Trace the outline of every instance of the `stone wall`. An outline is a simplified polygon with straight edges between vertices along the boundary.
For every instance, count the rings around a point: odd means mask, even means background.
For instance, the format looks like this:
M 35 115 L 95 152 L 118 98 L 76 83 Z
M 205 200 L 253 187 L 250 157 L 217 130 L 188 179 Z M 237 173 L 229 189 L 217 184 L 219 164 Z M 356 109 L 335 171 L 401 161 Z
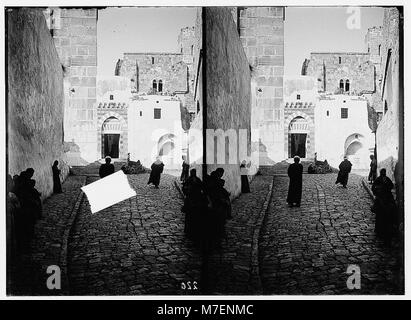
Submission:
M 304 63 L 302 74 L 314 77 L 318 80 L 318 90 L 322 92 L 340 93 L 340 80 L 344 81 L 344 89 L 346 80 L 349 80 L 349 93 L 354 94 L 371 93 L 375 92 L 375 69 L 374 65 L 370 60 L 370 54 L 366 53 L 354 53 L 333 52 L 329 53 L 311 53 L 310 60 Z
M 230 142 L 239 154 L 239 147 L 245 147 L 250 153 L 251 131 L 251 74 L 248 61 L 238 35 L 237 30 L 229 8 L 210 8 L 204 8 L 205 12 L 205 27 L 206 65 L 206 82 L 204 83 L 207 103 L 206 110 L 207 117 L 206 124 L 208 130 L 222 129 L 224 133 L 228 133 L 230 129 L 234 131 L 234 137 L 240 140 L 240 129 L 246 129 L 246 145 L 240 146 L 234 140 Z M 229 162 L 229 147 L 225 147 L 225 163 L 218 163 L 218 154 L 217 143 L 212 150 L 209 146 L 213 146 L 212 137 L 206 134 L 207 146 L 207 172 L 209 173 L 218 167 L 222 167 L 225 171 L 224 178 L 226 182 L 225 188 L 231 193 L 231 198 L 235 197 L 241 192 L 239 163 L 244 159 L 239 159 L 240 155 L 234 153 L 235 164 Z
M 64 103 L 63 84 L 63 70 L 59 58 L 42 12 L 37 9 L 22 8 L 9 10 L 6 15 L 7 23 L 7 90 L 8 142 L 7 148 L 8 162 L 8 173 L 12 175 L 18 174 L 29 167 L 34 168 L 35 172 L 36 187 L 42 194 L 43 199 L 52 193 L 53 185 L 51 166 L 54 160 L 59 160 L 62 171 L 62 178 L 68 174 L 68 168 L 62 160 L 64 135 L 63 128 Z
M 80 157 L 79 162 L 85 161 L 90 162 L 96 160 L 100 156 L 97 149 L 97 138 L 96 127 L 97 123 L 96 112 L 96 85 L 97 63 L 97 9 L 58 9 L 55 14 L 59 15 L 60 25 L 55 29 L 51 30 L 54 38 L 54 42 L 61 61 L 65 68 L 65 122 L 64 126 L 65 130 L 65 141 L 72 142 L 78 146 L 80 150 Z
M 377 151 L 378 169 L 386 168 L 388 176 L 395 181 L 397 189 L 397 194 L 403 195 L 403 186 L 404 182 L 403 173 L 403 163 L 402 156 L 404 148 L 402 139 L 400 138 L 401 134 L 403 119 L 403 102 L 400 98 L 400 76 L 399 33 L 399 12 L 397 8 L 387 8 L 384 12 L 383 36 L 382 51 L 382 60 L 381 71 L 384 76 L 381 89 L 383 105 L 386 109 L 377 129 L 376 136 Z
M 260 160 L 264 164 L 267 159 L 268 164 L 273 161 L 279 161 L 283 160 L 284 139 L 283 132 L 284 128 L 283 95 L 284 51 L 284 7 L 248 7 L 239 9 L 239 24 L 238 28 L 241 41 L 250 65 L 252 69 L 253 87 L 252 96 L 253 94 L 253 114 L 257 118 L 252 122 L 256 124 L 255 128 L 259 128 L 259 137 L 267 152 Z

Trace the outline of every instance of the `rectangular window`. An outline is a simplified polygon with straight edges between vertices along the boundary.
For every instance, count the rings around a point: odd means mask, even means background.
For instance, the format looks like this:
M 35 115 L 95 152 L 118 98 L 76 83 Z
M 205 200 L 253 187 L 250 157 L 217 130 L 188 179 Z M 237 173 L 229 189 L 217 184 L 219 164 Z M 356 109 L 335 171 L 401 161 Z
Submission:
M 142 111 L 140 111 L 140 116 L 142 116 Z
M 114 98 L 114 96 L 112 95 L 110 95 L 110 100 L 113 100 Z
M 347 119 L 348 117 L 348 108 L 341 108 L 341 118 L 343 119 Z
M 297 100 L 300 100 L 301 97 L 300 94 L 297 94 Z
M 154 108 L 154 119 L 161 119 L 161 109 L 159 108 Z

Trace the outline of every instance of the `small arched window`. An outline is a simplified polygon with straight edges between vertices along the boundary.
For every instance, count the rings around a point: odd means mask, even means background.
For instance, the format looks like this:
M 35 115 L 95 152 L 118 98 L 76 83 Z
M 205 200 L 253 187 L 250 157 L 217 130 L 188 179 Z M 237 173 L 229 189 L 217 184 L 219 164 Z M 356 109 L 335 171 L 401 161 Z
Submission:
M 350 84 L 348 78 L 345 83 L 345 91 L 348 92 L 350 91 Z
M 341 64 L 341 57 L 339 57 L 339 64 Z
M 163 88 L 163 85 L 162 80 L 159 80 L 158 87 L 158 92 L 162 92 Z
M 153 80 L 153 86 L 152 84 L 153 88 L 153 92 L 156 93 L 157 91 L 157 84 L 156 80 Z
M 327 116 L 329 116 L 329 110 L 327 110 L 326 113 Z
M 381 55 L 381 43 L 378 47 L 378 55 Z
M 155 60 L 154 62 L 154 58 L 153 56 L 151 60 L 152 64 L 154 64 Z
M 198 100 L 197 102 L 197 113 L 201 112 L 200 111 L 200 105 Z
M 339 85 L 340 91 L 343 92 L 344 90 L 344 80 L 341 79 Z
M 193 46 L 192 44 L 191 49 L 191 55 L 193 55 L 194 44 Z
M 386 99 L 384 102 L 384 115 L 388 110 L 388 105 Z

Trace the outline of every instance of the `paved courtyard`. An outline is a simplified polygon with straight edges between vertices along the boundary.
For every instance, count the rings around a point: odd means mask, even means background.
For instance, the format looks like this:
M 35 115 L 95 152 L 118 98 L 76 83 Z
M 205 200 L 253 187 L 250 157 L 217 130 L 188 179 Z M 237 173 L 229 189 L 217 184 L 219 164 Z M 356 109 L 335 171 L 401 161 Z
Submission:
M 20 257 L 17 267 L 11 269 L 8 280 L 10 294 L 47 295 L 140 295 L 255 294 L 387 294 L 401 293 L 399 249 L 397 244 L 387 249 L 374 236 L 374 215 L 370 212 L 371 201 L 358 176 L 351 174 L 347 190 L 333 185 L 337 174 L 315 175 L 304 175 L 302 204 L 300 208 L 288 208 L 285 202 L 288 184 L 283 166 L 262 170 L 263 175 L 255 176 L 251 184 L 251 193 L 242 195 L 233 202 L 233 218 L 226 223 L 226 236 L 221 245 L 209 254 L 204 254 L 184 237 L 184 215 L 181 211 L 182 197 L 175 186 L 176 176 L 163 173 L 159 190 L 146 186 L 148 174 L 128 175 L 129 182 L 138 195 L 92 215 L 86 196 L 80 190 L 80 186 L 98 179 L 93 168 L 78 171 L 63 183 L 64 193 L 50 197 L 44 204 L 44 217 L 37 224 L 31 254 Z M 48 275 L 45 271 L 50 264 L 62 267 L 62 289 L 49 291 L 45 285 Z M 348 291 L 346 269 L 351 263 L 361 267 L 361 290 Z
M 388 294 L 399 293 L 398 277 L 400 269 L 399 252 L 398 245 L 387 249 L 374 235 L 374 214 L 369 210 L 372 203 L 368 194 L 361 184 L 361 177 L 351 174 L 347 189 L 335 186 L 336 174 L 327 174 L 323 175 L 304 175 L 303 184 L 303 194 L 301 207 L 289 208 L 285 202 L 289 179 L 285 176 L 275 176 L 272 200 L 265 217 L 264 226 L 260 236 L 260 266 L 264 294 Z M 349 264 L 359 265 L 361 273 L 361 290 L 348 290 L 346 283 L 348 276 L 346 272 Z

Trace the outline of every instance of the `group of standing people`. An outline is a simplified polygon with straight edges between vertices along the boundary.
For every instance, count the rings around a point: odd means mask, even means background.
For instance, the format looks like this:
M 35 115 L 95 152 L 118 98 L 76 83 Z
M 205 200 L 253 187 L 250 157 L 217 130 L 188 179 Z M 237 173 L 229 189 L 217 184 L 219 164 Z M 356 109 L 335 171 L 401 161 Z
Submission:
M 183 182 L 183 192 L 185 196 L 184 204 L 181 211 L 185 214 L 185 234 L 196 243 L 211 247 L 218 244 L 221 239 L 225 236 L 225 226 L 226 220 L 232 218 L 231 211 L 232 211 L 230 197 L 230 193 L 224 187 L 225 181 L 223 178 L 224 172 L 224 168 L 218 168 L 205 177 L 203 182 L 196 174 L 196 169 L 191 169 L 189 177 Z
M 382 239 L 386 245 L 390 245 L 394 232 L 394 227 L 397 222 L 397 207 L 391 190 L 395 187 L 390 178 L 386 174 L 386 169 L 381 169 L 377 178 L 377 162 L 375 156 L 371 155 L 370 171 L 368 179 L 372 185 L 372 191 L 375 197 L 374 203 L 371 210 L 375 215 L 375 229 L 376 235 Z M 301 203 L 303 166 L 300 163 L 300 157 L 296 156 L 293 163 L 288 167 L 289 185 L 287 202 L 290 207 L 299 207 Z M 340 163 L 338 175 L 335 184 L 341 184 L 343 188 L 347 188 L 348 178 L 352 168 L 352 164 L 345 155 L 343 162 Z
M 30 247 L 30 242 L 34 234 L 34 228 L 36 221 L 42 217 L 42 207 L 41 194 L 36 188 L 36 182 L 33 178 L 35 170 L 32 168 L 28 168 L 16 176 L 7 175 L 7 228 L 8 258 L 16 254 L 29 251 Z M 53 179 L 53 193 L 62 193 L 60 178 L 60 171 L 58 168 L 58 160 L 53 163 L 52 169 Z

